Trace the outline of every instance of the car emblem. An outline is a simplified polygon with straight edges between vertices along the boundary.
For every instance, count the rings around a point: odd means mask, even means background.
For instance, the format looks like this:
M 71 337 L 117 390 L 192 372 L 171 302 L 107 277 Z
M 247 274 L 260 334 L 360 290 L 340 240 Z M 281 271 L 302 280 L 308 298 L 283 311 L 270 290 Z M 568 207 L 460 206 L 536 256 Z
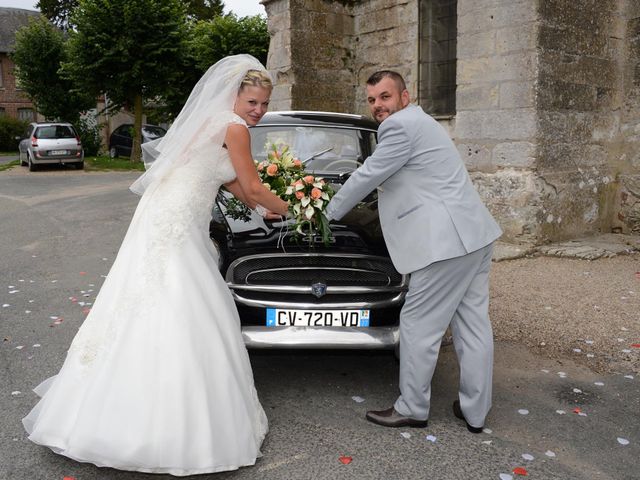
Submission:
M 325 283 L 321 282 L 316 282 L 311 285 L 312 293 L 316 298 L 320 298 L 326 294 L 327 286 Z

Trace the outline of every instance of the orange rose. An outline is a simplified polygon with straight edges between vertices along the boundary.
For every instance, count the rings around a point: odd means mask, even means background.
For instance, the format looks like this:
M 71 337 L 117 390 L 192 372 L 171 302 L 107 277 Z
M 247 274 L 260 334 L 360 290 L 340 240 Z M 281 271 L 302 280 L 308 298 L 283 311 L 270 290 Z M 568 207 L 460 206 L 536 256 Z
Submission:
M 301 200 L 305 196 L 304 192 L 300 191 L 296 191 L 298 192 L 295 192 L 295 195 L 298 200 Z
M 319 199 L 322 195 L 322 191 L 319 189 L 314 187 L 311 192 L 311 196 L 313 200 Z
M 304 182 L 306 182 L 308 184 L 312 184 L 314 181 L 314 177 L 312 175 L 308 175 L 304 177 L 303 178 Z
M 298 180 L 293 183 L 293 185 L 296 187 L 304 184 L 303 183 L 301 180 Z
M 294 159 L 293 162 L 294 167 L 298 168 L 302 167 L 302 162 L 298 159 Z
M 275 176 L 278 170 L 278 166 L 277 165 L 272 163 L 267 168 L 267 174 L 270 176 Z
M 259 171 L 263 171 L 264 167 L 265 166 L 261 163 L 260 162 L 257 166 L 257 170 Z

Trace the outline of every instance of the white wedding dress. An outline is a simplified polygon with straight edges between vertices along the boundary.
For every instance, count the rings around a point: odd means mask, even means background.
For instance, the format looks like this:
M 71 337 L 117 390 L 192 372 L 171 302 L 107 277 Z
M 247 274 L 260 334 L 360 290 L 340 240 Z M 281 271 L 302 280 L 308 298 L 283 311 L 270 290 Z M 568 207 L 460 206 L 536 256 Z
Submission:
M 182 476 L 228 470 L 254 464 L 267 429 L 267 419 L 257 397 L 248 355 L 242 339 L 238 314 L 230 293 L 217 268 L 217 253 L 208 236 L 208 225 L 214 200 L 220 186 L 236 177 L 226 150 L 218 147 L 216 156 L 190 160 L 149 186 L 140 201 L 117 257 L 88 316 L 75 337 L 59 374 L 45 381 L 35 389 L 42 399 L 23 421 L 30 440 L 78 461 L 120 469 Z M 235 117 L 235 122 L 245 124 L 240 117 Z

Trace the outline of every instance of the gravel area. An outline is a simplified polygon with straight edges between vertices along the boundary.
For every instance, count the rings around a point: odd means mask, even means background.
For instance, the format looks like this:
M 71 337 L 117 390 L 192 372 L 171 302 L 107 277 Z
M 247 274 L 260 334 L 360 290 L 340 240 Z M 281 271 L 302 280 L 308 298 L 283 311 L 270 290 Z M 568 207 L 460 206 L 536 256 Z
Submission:
M 496 340 L 514 341 L 528 346 L 541 355 L 559 359 L 568 357 L 598 372 L 621 373 L 640 372 L 640 253 L 590 260 L 537 256 L 494 262 L 491 275 L 491 298 L 490 311 Z

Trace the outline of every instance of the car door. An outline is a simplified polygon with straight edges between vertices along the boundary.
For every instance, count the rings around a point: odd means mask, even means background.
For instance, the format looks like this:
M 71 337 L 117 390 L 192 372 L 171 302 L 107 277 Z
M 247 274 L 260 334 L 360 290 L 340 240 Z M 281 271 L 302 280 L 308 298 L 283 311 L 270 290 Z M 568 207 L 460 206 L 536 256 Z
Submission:
M 25 130 L 20 141 L 18 146 L 20 158 L 26 160 L 26 156 L 28 145 L 31 140 L 31 136 L 35 127 L 33 125 L 29 125 Z
M 133 139 L 132 138 L 132 132 L 133 126 L 128 124 L 119 126 L 114 132 L 113 137 L 112 146 L 116 145 L 120 154 L 124 156 L 129 156 L 131 155 Z

